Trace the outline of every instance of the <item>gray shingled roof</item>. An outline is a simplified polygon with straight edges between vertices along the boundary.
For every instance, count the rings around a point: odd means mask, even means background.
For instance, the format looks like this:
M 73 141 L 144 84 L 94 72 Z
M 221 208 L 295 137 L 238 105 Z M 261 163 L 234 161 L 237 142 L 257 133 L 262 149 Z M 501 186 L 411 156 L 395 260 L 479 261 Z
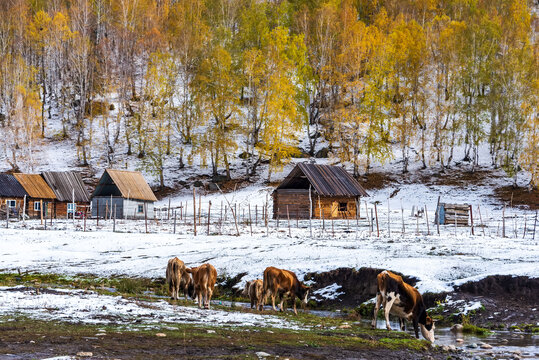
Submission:
M 0 174 L 0 197 L 21 197 L 28 196 L 27 192 L 26 192 L 22 186 L 13 175 L 9 174 Z
M 369 196 L 363 187 L 343 168 L 339 166 L 322 165 L 303 163 L 299 163 L 276 189 L 304 188 L 306 185 L 306 181 L 311 184 L 315 191 L 322 196 L 345 196 L 349 197 L 364 196 Z
M 73 193 L 75 202 L 90 202 L 90 196 L 82 180 L 80 173 L 72 171 L 66 171 L 64 172 L 43 172 L 42 175 L 46 182 L 53 191 L 59 201 L 63 202 L 65 201 L 69 202 L 73 201 Z

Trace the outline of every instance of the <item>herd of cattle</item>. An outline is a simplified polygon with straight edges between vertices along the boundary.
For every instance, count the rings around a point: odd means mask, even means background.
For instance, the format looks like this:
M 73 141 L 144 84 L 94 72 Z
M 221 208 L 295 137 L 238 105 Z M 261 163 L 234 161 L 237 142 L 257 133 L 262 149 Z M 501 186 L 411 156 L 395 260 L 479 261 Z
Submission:
M 376 329 L 376 320 L 378 311 L 381 305 L 383 306 L 387 330 L 391 330 L 389 319 L 389 314 L 398 316 L 401 330 L 405 331 L 404 320 L 411 321 L 414 327 L 415 335 L 419 339 L 419 328 L 425 339 L 434 342 L 434 322 L 428 315 L 421 295 L 418 290 L 403 281 L 402 277 L 389 271 L 382 271 L 377 277 L 378 286 L 372 327 Z M 271 297 L 273 310 L 277 311 L 275 304 L 275 300 L 278 295 L 281 301 L 279 307 L 280 311 L 284 311 L 284 302 L 288 297 L 292 300 L 294 313 L 297 314 L 295 297 L 299 297 L 303 305 L 307 304 L 310 287 L 305 285 L 300 282 L 294 272 L 273 267 L 267 267 L 264 271 L 262 280 L 258 279 L 247 282 L 242 294 L 250 299 L 251 307 L 262 311 L 268 297 Z M 176 257 L 169 260 L 166 271 L 166 280 L 172 299 L 178 300 L 181 289 L 187 299 L 188 296 L 197 300 L 199 308 L 210 308 L 210 302 L 217 277 L 217 272 L 214 266 L 207 263 L 196 267 L 188 268 L 180 259 Z

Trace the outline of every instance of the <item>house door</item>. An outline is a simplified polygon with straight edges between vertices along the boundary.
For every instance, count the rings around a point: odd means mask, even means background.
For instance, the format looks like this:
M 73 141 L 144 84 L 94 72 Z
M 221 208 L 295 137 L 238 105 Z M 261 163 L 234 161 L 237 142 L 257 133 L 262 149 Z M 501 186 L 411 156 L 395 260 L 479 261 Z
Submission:
M 339 212 L 339 203 L 335 201 L 334 201 L 331 206 L 331 217 L 333 218 L 337 218 L 339 215 L 338 210 Z

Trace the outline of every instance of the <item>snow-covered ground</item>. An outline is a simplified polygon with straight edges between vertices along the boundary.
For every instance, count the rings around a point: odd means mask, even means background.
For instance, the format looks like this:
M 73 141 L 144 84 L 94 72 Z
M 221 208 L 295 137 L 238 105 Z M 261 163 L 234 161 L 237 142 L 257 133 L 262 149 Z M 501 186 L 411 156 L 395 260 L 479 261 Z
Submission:
M 249 313 L 235 311 L 207 310 L 170 304 L 162 300 L 154 302 L 125 299 L 119 296 L 98 295 L 97 293 L 81 290 L 47 289 L 38 294 L 35 289 L 30 289 L 22 287 L 0 287 L 0 316 L 12 316 L 20 314 L 44 321 L 52 320 L 65 321 L 89 324 L 117 324 L 134 329 L 133 325 L 142 323 L 145 328 L 159 328 L 165 324 L 185 323 L 212 326 L 239 326 L 270 327 L 300 329 L 297 324 L 275 316 Z

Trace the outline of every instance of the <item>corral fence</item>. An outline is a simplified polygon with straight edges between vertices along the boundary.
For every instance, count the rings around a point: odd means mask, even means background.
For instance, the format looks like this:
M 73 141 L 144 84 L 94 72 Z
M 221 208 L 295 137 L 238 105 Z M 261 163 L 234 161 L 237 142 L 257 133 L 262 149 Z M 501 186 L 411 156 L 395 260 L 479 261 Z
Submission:
M 229 201 L 226 195 L 216 201 L 216 195 L 204 196 L 193 191 L 193 198 L 173 203 L 169 199 L 167 204 L 154 207 L 152 216 L 148 216 L 149 211 L 146 205 L 143 206 L 143 217 L 118 217 L 114 207 L 108 207 L 106 213 L 96 217 L 91 217 L 88 207 L 75 205 L 77 216 L 63 219 L 45 218 L 30 220 L 0 207 L 0 217 L 4 218 L 4 228 L 15 227 L 38 229 L 74 229 L 78 231 L 93 231 L 100 230 L 130 233 L 163 233 L 201 235 L 243 235 L 284 233 L 289 236 L 308 235 L 312 237 L 355 233 L 357 237 L 396 237 L 408 235 L 425 236 L 483 236 L 530 239 L 534 240 L 537 226 L 537 213 L 526 212 L 504 205 L 501 209 L 491 210 L 481 209 L 480 205 L 443 203 L 440 198 L 430 209 L 426 204 L 411 204 L 394 209 L 390 207 L 390 198 L 386 203 L 363 200 L 356 202 L 356 218 L 315 218 L 305 219 L 287 209 L 286 216 L 273 219 L 272 202 L 267 194 L 265 201 L 253 203 L 246 201 Z

